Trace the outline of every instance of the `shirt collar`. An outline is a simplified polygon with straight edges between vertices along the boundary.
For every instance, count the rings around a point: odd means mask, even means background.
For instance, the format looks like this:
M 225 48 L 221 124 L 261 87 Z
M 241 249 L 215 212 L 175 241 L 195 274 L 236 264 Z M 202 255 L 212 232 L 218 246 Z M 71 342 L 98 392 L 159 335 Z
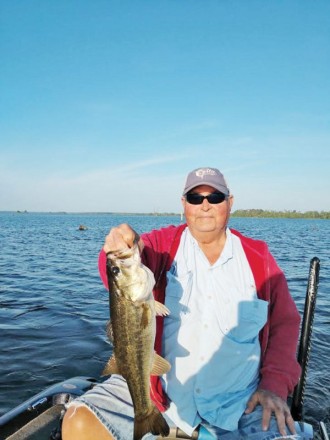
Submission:
M 226 239 L 224 247 L 221 254 L 219 258 L 212 266 L 212 267 L 216 267 L 220 265 L 223 265 L 233 258 L 233 245 L 232 234 L 229 228 L 227 226 L 226 231 Z M 199 246 L 197 241 L 192 235 L 190 232 L 189 228 L 186 228 L 187 238 L 188 236 L 192 244 L 198 251 L 202 252 Z

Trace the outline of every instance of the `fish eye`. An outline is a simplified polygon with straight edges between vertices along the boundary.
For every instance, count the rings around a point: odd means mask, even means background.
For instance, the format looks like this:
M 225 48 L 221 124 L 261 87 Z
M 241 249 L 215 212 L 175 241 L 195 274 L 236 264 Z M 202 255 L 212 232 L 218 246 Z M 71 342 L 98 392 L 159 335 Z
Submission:
M 111 269 L 112 274 L 116 276 L 120 271 L 119 267 L 115 266 L 112 266 Z

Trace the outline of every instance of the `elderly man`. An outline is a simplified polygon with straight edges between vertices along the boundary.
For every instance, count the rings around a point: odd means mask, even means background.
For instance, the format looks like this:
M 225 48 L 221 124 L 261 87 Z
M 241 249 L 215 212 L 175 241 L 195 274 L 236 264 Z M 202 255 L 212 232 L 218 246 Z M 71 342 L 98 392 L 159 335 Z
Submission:
M 222 438 L 229 440 L 248 436 L 257 440 L 276 438 L 292 434 L 299 438 L 286 401 L 299 378 L 300 368 L 296 360 L 296 350 L 300 318 L 289 292 L 284 275 L 269 251 L 266 243 L 249 238 L 227 227 L 234 199 L 221 172 L 217 168 L 206 167 L 193 170 L 188 174 L 183 192 L 182 201 L 186 223 L 177 227 L 172 226 L 138 236 L 130 226 L 125 224 L 113 228 L 107 236 L 98 262 L 103 283 L 107 286 L 106 269 L 106 253 L 132 246 L 138 239 L 143 263 L 151 269 L 155 277 L 154 298 L 167 306 L 171 313 L 167 318 L 158 317 L 155 350 L 171 363 L 172 369 L 162 377 L 151 377 L 151 396 L 156 406 L 163 412 L 170 426 L 177 426 L 189 436 L 198 428 L 203 434 L 203 438 Z M 121 376 L 113 375 L 106 381 L 73 402 L 65 415 L 63 426 L 63 439 L 132 440 L 134 417 L 132 403 L 125 381 Z M 143 439 L 154 439 L 153 434 L 146 434 Z

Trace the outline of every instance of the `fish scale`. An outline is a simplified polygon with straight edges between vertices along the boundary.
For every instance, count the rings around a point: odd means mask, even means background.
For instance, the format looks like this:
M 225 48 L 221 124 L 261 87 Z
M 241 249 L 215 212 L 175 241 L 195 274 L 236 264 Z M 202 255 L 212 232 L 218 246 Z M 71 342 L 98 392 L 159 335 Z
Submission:
M 151 368 L 150 348 L 153 344 L 152 332 L 150 328 L 152 324 L 151 319 L 146 329 L 141 329 L 140 324 L 142 320 L 143 309 L 134 305 L 134 303 L 122 297 L 111 294 L 111 304 L 110 308 L 111 314 L 111 320 L 114 336 L 114 340 L 122 341 L 114 345 L 114 350 L 117 366 L 121 374 L 128 382 L 129 389 L 135 406 L 135 415 L 148 413 L 152 404 L 149 395 L 149 389 L 144 385 L 150 381 L 147 373 Z M 142 373 L 138 375 L 136 371 L 138 365 Z

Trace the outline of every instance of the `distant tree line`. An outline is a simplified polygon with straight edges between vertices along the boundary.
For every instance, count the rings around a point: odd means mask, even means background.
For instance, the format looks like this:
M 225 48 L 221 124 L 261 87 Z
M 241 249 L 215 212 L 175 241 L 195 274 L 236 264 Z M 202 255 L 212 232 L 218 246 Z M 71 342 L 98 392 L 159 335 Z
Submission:
M 289 211 L 271 211 L 260 209 L 248 209 L 246 210 L 237 210 L 230 215 L 233 217 L 245 217 L 268 218 L 295 218 L 318 219 L 330 219 L 330 212 L 324 211 L 314 211 L 300 212 L 295 210 Z

